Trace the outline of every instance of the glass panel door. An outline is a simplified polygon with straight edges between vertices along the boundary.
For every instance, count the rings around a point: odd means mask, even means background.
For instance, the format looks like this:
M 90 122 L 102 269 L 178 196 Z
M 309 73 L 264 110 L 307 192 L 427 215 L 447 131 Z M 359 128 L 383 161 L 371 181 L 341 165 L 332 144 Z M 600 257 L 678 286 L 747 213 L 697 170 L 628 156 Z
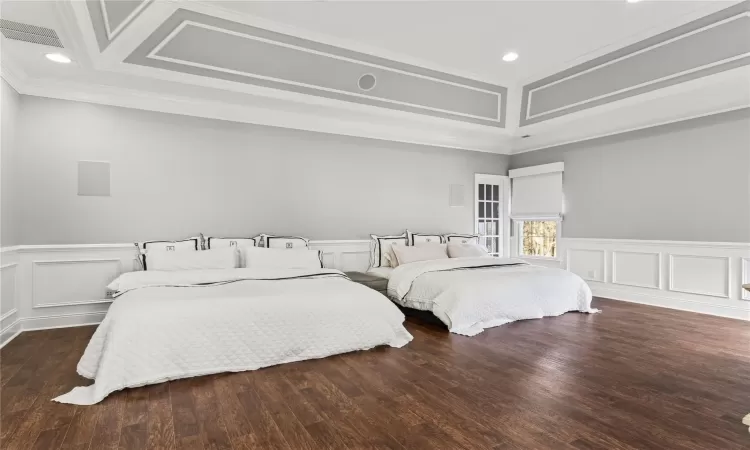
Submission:
M 505 206 L 507 202 L 507 177 L 496 175 L 488 175 L 476 174 L 475 179 L 475 231 L 480 237 L 480 245 L 483 245 L 492 256 L 502 256 L 506 245 L 506 238 L 505 233 L 507 228 L 505 223 L 507 219 L 505 212 Z

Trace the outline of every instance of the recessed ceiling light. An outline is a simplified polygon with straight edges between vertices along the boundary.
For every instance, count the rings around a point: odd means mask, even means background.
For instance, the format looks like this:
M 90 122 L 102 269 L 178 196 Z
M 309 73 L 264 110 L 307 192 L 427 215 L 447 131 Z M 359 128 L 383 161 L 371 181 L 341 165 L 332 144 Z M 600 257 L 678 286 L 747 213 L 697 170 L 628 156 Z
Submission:
M 517 53 L 513 52 L 509 52 L 502 56 L 503 61 L 510 62 L 515 61 L 519 56 Z
M 71 62 L 71 59 L 67 56 L 63 54 L 59 53 L 49 53 L 45 55 L 46 58 L 54 62 L 66 64 Z
M 625 0 L 629 3 L 637 3 L 641 1 L 642 0 Z

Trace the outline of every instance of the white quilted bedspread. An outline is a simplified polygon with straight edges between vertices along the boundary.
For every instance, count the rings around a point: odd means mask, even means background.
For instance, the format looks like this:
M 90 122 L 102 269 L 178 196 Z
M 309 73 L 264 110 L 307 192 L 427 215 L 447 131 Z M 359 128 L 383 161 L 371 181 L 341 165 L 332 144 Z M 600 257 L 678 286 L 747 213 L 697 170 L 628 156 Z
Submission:
M 388 299 L 373 290 L 350 281 L 341 272 L 326 269 L 308 270 L 229 269 L 227 270 L 167 272 L 138 272 L 123 275 L 118 286 L 124 293 L 116 299 L 90 341 L 78 366 L 78 374 L 96 381 L 91 386 L 74 388 L 71 392 L 53 399 L 58 402 L 85 405 L 98 403 L 112 392 L 125 388 L 163 382 L 169 380 L 215 373 L 251 370 L 278 364 L 316 358 L 384 345 L 400 348 L 413 338 L 403 326 L 404 316 Z
M 470 336 L 478 334 L 488 328 L 523 319 L 529 319 L 560 315 L 568 311 L 599 312 L 591 307 L 592 294 L 588 285 L 577 275 L 564 270 L 532 265 L 516 259 L 494 258 L 458 258 L 412 263 L 397 267 L 391 274 L 388 285 L 388 293 L 391 298 L 403 306 L 430 311 L 448 326 L 451 332 Z

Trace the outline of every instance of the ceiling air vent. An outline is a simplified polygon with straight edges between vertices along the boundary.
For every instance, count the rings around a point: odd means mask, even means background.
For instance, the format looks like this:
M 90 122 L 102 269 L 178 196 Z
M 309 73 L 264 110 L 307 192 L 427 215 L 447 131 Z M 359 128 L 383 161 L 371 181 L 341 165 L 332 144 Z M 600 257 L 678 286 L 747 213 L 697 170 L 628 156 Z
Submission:
M 64 48 L 58 36 L 54 30 L 38 26 L 30 25 L 3 19 L 0 19 L 0 31 L 6 38 L 16 40 L 54 47 Z

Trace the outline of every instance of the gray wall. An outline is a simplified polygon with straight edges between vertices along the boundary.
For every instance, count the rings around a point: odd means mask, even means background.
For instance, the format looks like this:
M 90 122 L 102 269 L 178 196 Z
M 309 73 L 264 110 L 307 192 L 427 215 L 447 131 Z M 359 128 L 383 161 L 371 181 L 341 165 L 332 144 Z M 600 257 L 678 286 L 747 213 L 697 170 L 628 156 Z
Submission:
M 222 236 L 251 236 L 262 232 L 302 235 L 315 239 L 347 239 L 368 238 L 370 233 L 395 233 L 407 228 L 428 232 L 470 232 L 473 228 L 473 178 L 475 173 L 507 174 L 507 156 L 445 149 L 212 120 L 60 100 L 21 96 L 19 187 L 22 193 L 20 241 L 24 244 L 109 243 L 156 239 L 182 238 L 199 232 Z M 111 161 L 111 197 L 77 197 L 77 164 L 79 160 Z M 464 184 L 466 207 L 449 208 L 449 184 Z
M 0 205 L 0 247 L 20 244 L 19 230 L 17 216 L 18 194 L 15 189 L 17 154 L 16 150 L 15 137 L 20 98 L 19 94 L 9 85 L 4 80 L 0 79 Z
M 750 242 L 750 109 L 739 110 L 618 135 L 515 155 L 510 160 L 510 169 L 561 161 L 565 161 L 564 188 L 566 212 L 563 227 L 563 237 L 732 242 Z

